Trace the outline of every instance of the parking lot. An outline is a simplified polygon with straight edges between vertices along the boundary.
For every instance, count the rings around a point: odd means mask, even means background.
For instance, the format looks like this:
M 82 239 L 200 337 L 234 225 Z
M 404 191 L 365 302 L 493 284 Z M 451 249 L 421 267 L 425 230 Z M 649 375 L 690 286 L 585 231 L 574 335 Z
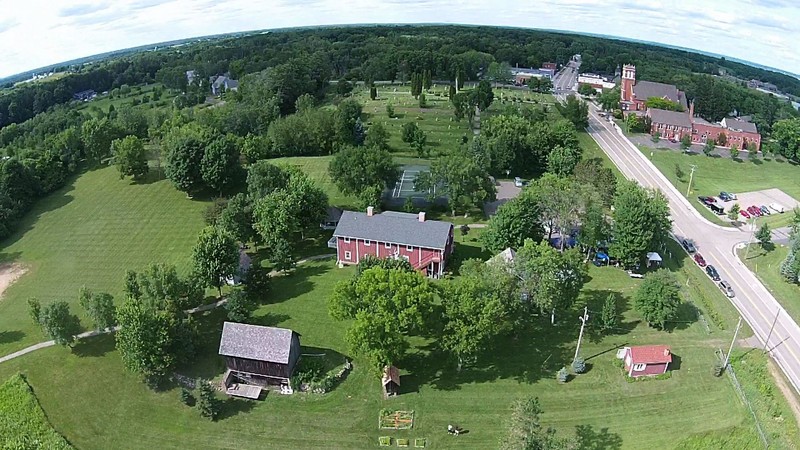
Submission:
M 518 196 L 521 191 L 521 188 L 515 186 L 513 181 L 499 181 L 497 185 L 497 201 L 485 203 L 484 210 L 487 217 L 493 216 L 501 205 L 505 203 L 509 200 Z
M 727 209 L 734 203 L 738 203 L 743 210 L 752 205 L 760 206 L 764 205 L 768 206 L 773 203 L 777 203 L 783 206 L 787 212 L 796 207 L 800 206 L 800 202 L 790 196 L 779 189 L 774 188 L 765 190 L 741 193 L 736 193 L 737 200 L 724 203 Z M 772 209 L 770 212 L 774 212 Z

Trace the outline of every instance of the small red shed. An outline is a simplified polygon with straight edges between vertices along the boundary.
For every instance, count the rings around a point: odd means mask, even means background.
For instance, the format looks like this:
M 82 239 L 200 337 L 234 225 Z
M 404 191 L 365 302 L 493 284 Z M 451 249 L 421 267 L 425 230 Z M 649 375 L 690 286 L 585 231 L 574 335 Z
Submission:
M 650 345 L 648 346 L 643 346 L 625 347 L 624 360 L 624 364 L 628 375 L 633 377 L 657 375 L 666 373 L 672 360 L 672 355 L 669 347 L 664 345 Z

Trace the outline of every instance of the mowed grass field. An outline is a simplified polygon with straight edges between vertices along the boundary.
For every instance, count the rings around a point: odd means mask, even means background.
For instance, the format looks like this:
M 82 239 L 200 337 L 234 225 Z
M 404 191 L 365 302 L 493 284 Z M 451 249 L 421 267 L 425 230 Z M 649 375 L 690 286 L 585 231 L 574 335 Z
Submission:
M 727 341 L 729 333 L 713 329 L 710 335 L 699 322 L 681 324 L 671 333 L 653 330 L 642 323 L 629 302 L 637 282 L 618 269 L 591 267 L 589 281 L 574 311 L 557 318 L 558 325 L 552 328 L 544 316 L 536 329 L 502 341 L 496 351 L 458 372 L 453 361 L 419 338 L 406 359 L 398 363 L 403 374 L 400 397 L 387 400 L 381 398 L 378 378 L 368 373 L 357 358 L 352 374 L 330 394 L 282 396 L 272 393 L 262 402 L 227 400 L 222 420 L 213 424 L 179 402 L 177 388 L 153 393 L 134 376 L 124 371 L 110 336 L 88 340 L 71 353 L 65 348 L 49 348 L 0 365 L 0 378 L 21 371 L 26 373 L 54 427 L 79 449 L 133 448 L 376 448 L 379 436 L 426 438 L 429 448 L 494 448 L 498 442 L 511 401 L 526 395 L 538 396 L 544 409 L 543 422 L 565 434 L 574 433 L 577 425 L 598 448 L 639 448 L 642 430 L 646 430 L 651 448 L 672 448 L 679 440 L 697 433 L 725 434 L 734 429 L 750 438 L 750 426 L 744 410 L 727 380 L 711 376 L 715 348 Z M 353 268 L 338 269 L 329 261 L 301 265 L 294 274 L 276 279 L 270 301 L 256 312 L 257 323 L 288 327 L 300 333 L 304 353 L 348 354 L 343 337 L 347 324 L 330 319 L 325 304 L 336 282 L 352 276 Z M 591 366 L 590 371 L 561 386 L 555 379 L 554 372 L 571 360 L 577 335 L 577 309 L 588 303 L 593 314 L 609 293 L 616 296 L 624 315 L 619 328 L 612 336 L 602 336 L 590 325 L 581 352 Z M 617 345 L 663 343 L 671 345 L 677 359 L 672 379 L 629 383 L 612 363 Z M 217 376 L 223 372 L 222 361 L 215 355 L 222 311 L 200 318 L 207 340 L 199 363 L 181 370 L 188 375 Z M 378 431 L 376 419 L 381 408 L 415 410 L 415 427 L 408 431 Z M 448 423 L 456 423 L 470 432 L 456 440 L 444 432 Z
M 730 225 L 728 222 L 724 222 L 697 201 L 696 197 L 701 195 L 716 196 L 722 191 L 737 193 L 755 191 L 772 188 L 777 188 L 796 199 L 800 199 L 800 167 L 784 160 L 771 159 L 767 160 L 761 159 L 754 161 L 746 159 L 736 161 L 729 158 L 709 157 L 702 154 L 685 154 L 671 150 L 661 150 L 641 149 L 649 158 L 652 151 L 651 161 L 681 193 L 686 194 L 692 164 L 697 166 L 692 182 L 692 188 L 689 200 L 707 219 L 719 224 Z M 765 216 L 756 220 L 757 224 L 767 223 L 774 228 L 787 225 L 790 219 L 789 214 Z M 681 179 L 676 178 L 675 171 L 677 164 L 685 174 Z
M 0 302 L 0 354 L 4 355 L 45 339 L 28 314 L 26 300 L 34 296 L 44 304 L 58 300 L 69 301 L 73 311 L 81 317 L 84 328 L 91 326 L 77 302 L 79 288 L 84 285 L 96 291 L 109 292 L 120 300 L 126 270 L 143 270 L 148 264 L 162 262 L 176 265 L 181 271 L 188 270 L 189 258 L 199 232 L 204 225 L 202 215 L 206 202 L 189 200 L 166 180 L 155 180 L 155 175 L 142 184 L 120 179 L 115 167 L 108 167 L 86 172 L 55 193 L 37 202 L 13 236 L 2 242 L 0 261 L 22 263 L 29 271 L 6 290 Z
M 800 321 L 800 286 L 786 282 L 780 274 L 779 269 L 789 252 L 789 247 L 776 245 L 771 251 L 766 251 L 757 244 L 752 244 L 745 260 L 746 249 L 739 249 L 739 256 L 745 263 L 758 277 L 786 310 L 796 321 Z

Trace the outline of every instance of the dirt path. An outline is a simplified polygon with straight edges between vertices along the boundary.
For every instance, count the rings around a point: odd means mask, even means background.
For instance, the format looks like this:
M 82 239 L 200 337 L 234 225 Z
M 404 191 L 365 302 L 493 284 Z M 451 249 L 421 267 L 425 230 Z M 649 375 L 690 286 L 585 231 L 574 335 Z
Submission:
M 5 290 L 27 271 L 26 267 L 20 264 L 14 263 L 6 263 L 1 265 L 0 266 L 0 297 L 1 299 Z
M 778 387 L 789 404 L 795 418 L 795 419 L 800 427 L 800 402 L 793 388 L 789 386 L 782 372 L 777 367 L 773 361 L 769 358 L 768 363 L 768 368 L 774 379 Z

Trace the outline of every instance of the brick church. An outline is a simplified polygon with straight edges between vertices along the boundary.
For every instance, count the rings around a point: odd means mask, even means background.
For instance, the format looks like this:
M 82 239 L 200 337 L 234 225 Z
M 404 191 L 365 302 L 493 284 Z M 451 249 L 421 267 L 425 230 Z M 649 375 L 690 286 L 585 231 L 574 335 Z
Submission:
M 645 115 L 651 119 L 651 134 L 660 133 L 661 137 L 671 140 L 679 140 L 686 135 L 690 136 L 693 143 L 704 144 L 709 140 L 715 140 L 720 147 L 728 148 L 734 144 L 740 149 L 744 149 L 751 144 L 755 145 L 756 150 L 760 149 L 761 137 L 755 125 L 749 121 L 749 117 L 727 118 L 718 123 L 712 123 L 694 115 L 694 101 L 688 103 L 685 93 L 679 90 L 673 85 L 647 81 L 636 81 L 636 68 L 632 65 L 624 65 L 622 70 L 620 107 L 627 114 Z M 681 111 L 675 111 L 646 107 L 646 101 L 651 98 L 659 98 L 670 101 L 680 106 Z M 718 144 L 720 134 L 725 134 L 725 144 Z

